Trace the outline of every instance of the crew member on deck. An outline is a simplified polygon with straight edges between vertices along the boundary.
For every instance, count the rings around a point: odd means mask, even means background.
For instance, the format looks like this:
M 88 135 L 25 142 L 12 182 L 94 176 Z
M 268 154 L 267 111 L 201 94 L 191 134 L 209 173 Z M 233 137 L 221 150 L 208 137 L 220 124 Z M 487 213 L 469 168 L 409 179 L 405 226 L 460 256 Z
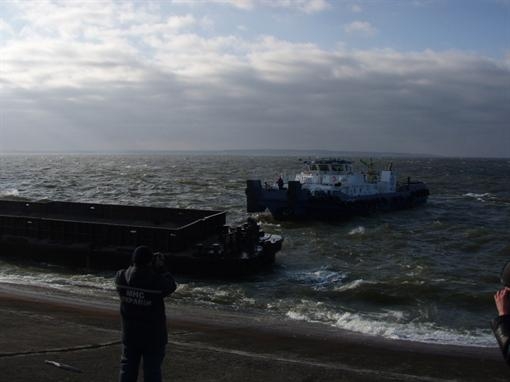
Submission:
M 281 176 L 280 176 L 277 181 L 278 188 L 281 190 L 284 188 L 284 182 Z

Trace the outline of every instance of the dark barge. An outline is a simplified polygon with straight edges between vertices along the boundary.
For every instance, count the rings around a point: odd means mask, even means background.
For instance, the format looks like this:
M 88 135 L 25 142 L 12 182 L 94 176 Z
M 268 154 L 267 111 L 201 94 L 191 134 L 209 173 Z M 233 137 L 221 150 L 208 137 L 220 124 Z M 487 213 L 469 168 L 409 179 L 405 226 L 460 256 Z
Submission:
M 259 224 L 252 219 L 237 227 L 226 226 L 226 212 L 222 211 L 83 203 L 52 201 L 30 202 L 26 201 L 0 200 L 0 256 L 18 261 L 34 261 L 97 270 L 116 270 L 129 265 L 133 248 L 139 245 L 147 245 L 160 254 L 171 271 L 177 274 L 187 274 L 201 277 L 218 276 L 238 276 L 255 272 L 274 263 L 275 255 L 281 248 L 283 239 L 278 235 L 267 234 L 260 230 Z

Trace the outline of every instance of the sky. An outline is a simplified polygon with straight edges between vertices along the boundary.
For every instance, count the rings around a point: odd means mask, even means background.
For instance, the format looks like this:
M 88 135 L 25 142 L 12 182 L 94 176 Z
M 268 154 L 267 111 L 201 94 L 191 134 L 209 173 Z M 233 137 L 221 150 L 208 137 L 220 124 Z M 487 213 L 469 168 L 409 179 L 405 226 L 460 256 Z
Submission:
M 157 150 L 319 150 L 403 153 L 465 157 L 510 157 L 510 0 L 352 0 L 80 1 L 0 1 L 0 153 L 16 151 L 101 151 L 107 152 Z

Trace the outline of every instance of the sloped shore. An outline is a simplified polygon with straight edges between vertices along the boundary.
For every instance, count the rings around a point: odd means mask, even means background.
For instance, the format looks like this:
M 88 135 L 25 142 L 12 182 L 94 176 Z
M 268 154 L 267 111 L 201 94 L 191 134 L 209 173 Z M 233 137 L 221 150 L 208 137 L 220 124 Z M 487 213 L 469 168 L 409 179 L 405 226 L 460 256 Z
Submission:
M 488 348 L 434 345 L 382 339 L 315 325 L 260 315 L 252 315 L 179 305 L 173 305 L 170 300 L 168 319 L 170 340 L 163 368 L 166 381 L 303 381 L 507 381 L 510 377 L 510 370 L 503 361 L 496 347 Z M 120 356 L 118 307 L 114 302 L 96 301 L 92 297 L 77 301 L 75 297 L 63 293 L 56 295 L 47 293 L 43 290 L 0 285 L 0 367 L 3 381 L 116 381 Z M 78 370 L 71 370 L 44 362 L 51 361 L 70 366 Z

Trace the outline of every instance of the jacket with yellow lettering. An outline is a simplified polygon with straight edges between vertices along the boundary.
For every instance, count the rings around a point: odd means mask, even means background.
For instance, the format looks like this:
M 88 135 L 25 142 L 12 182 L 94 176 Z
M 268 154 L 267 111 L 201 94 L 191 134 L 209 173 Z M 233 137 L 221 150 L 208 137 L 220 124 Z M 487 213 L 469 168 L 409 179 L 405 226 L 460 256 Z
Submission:
M 158 273 L 150 266 L 133 265 L 128 268 L 117 272 L 115 280 L 116 288 L 120 298 L 120 310 L 122 321 L 122 342 L 127 345 L 152 346 L 165 345 L 168 340 L 164 299 L 176 290 L 176 284 L 170 273 Z

